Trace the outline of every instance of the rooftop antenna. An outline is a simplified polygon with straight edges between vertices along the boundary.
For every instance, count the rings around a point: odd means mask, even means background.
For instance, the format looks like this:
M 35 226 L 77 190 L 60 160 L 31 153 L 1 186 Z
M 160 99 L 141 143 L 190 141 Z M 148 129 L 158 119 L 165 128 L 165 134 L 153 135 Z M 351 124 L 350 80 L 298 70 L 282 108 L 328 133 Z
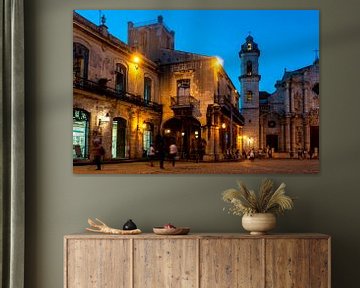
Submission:
M 99 27 L 101 24 L 101 20 L 102 22 L 101 18 L 102 10 L 98 10 L 99 12 Z

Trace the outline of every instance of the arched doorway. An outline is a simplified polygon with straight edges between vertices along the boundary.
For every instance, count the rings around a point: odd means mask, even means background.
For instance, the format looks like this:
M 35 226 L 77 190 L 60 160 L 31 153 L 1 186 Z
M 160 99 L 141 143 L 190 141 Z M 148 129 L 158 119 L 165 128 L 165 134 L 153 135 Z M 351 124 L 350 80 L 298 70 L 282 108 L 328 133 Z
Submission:
M 168 149 L 171 143 L 175 143 L 178 148 L 180 158 L 185 159 L 192 159 L 198 157 L 195 155 L 198 151 L 198 148 L 200 144 L 201 138 L 201 126 L 200 122 L 196 119 L 192 117 L 184 117 L 180 118 L 172 118 L 166 121 L 163 125 L 162 129 L 165 140 L 165 144 Z
M 127 122 L 124 118 L 118 117 L 117 117 L 113 119 L 112 134 L 112 158 L 118 159 L 125 158 L 126 158 L 126 134 Z
M 73 111 L 73 159 L 89 159 L 89 133 L 90 113 L 85 110 L 76 108 Z

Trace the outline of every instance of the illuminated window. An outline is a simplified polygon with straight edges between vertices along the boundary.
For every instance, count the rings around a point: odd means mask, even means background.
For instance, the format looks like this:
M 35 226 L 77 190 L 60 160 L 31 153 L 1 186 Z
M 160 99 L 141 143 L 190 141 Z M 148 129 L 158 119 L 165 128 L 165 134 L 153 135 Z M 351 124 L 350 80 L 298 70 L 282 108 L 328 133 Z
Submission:
M 126 73 L 127 71 L 125 66 L 119 63 L 116 64 L 115 75 L 115 90 L 118 92 L 126 92 L 126 77 L 127 77 Z
M 73 43 L 73 70 L 74 76 L 80 78 L 87 79 L 88 75 L 88 69 L 89 51 L 85 46 L 79 43 Z
M 152 80 L 150 78 L 146 77 L 144 79 L 144 98 L 145 102 L 147 102 L 151 101 L 151 92 Z
M 250 43 L 247 44 L 247 49 L 248 51 L 252 50 L 252 44 Z
M 251 91 L 247 91 L 246 94 L 246 100 L 247 102 L 251 102 L 253 99 L 253 92 Z

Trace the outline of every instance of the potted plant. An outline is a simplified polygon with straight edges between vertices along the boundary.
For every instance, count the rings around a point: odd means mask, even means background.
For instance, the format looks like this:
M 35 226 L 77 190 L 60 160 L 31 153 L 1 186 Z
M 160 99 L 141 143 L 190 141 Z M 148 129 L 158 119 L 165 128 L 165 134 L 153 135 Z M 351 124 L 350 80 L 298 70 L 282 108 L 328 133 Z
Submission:
M 274 184 L 272 180 L 268 179 L 264 179 L 261 183 L 258 194 L 254 190 L 249 190 L 243 182 L 238 181 L 238 189 L 233 188 L 225 190 L 222 194 L 222 198 L 225 202 L 230 203 L 229 213 L 235 215 L 242 216 L 242 225 L 245 230 L 250 231 L 250 234 L 255 235 L 259 235 L 264 234 L 276 227 L 276 215 L 282 214 L 287 210 L 291 210 L 294 205 L 293 198 L 284 194 L 286 185 L 282 182 L 276 190 L 273 189 Z

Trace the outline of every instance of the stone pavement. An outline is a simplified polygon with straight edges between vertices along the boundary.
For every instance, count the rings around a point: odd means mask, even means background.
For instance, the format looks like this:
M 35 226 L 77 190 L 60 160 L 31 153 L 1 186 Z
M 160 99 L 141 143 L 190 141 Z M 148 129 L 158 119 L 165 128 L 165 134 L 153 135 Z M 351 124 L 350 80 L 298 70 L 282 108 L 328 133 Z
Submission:
M 159 169 L 159 162 L 154 162 L 155 167 L 151 167 L 147 162 L 120 163 L 114 164 L 106 164 L 102 165 L 102 170 L 95 170 L 95 165 L 74 166 L 72 171 L 76 174 L 314 174 L 319 173 L 320 168 L 320 164 L 319 160 L 308 160 L 286 159 L 277 160 L 273 159 L 268 159 L 262 160 L 256 159 L 253 161 L 247 160 L 235 162 L 204 162 L 200 163 L 178 161 L 174 168 L 167 160 L 165 163 L 165 169 Z

